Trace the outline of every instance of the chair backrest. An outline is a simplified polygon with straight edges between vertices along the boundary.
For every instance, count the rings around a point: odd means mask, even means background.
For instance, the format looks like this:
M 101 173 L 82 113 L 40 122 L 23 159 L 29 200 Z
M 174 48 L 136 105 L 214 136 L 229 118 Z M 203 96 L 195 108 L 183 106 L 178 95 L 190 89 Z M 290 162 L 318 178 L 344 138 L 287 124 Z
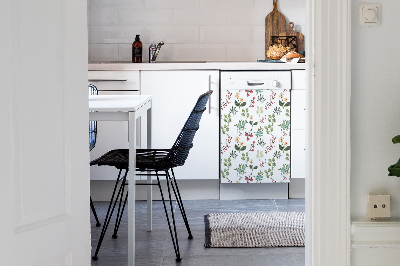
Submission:
M 97 121 L 89 121 L 89 151 L 90 151 L 95 147 L 97 136 Z M 88 84 L 89 94 L 90 95 L 98 95 L 98 91 L 96 87 L 92 84 Z
M 188 156 L 189 152 L 193 145 L 193 141 L 195 134 L 199 128 L 199 123 L 203 113 L 206 109 L 206 104 L 210 96 L 214 92 L 211 90 L 199 96 L 196 103 L 181 131 L 170 151 L 168 155 L 166 156 L 165 161 L 171 163 L 165 168 L 171 168 L 183 165 Z

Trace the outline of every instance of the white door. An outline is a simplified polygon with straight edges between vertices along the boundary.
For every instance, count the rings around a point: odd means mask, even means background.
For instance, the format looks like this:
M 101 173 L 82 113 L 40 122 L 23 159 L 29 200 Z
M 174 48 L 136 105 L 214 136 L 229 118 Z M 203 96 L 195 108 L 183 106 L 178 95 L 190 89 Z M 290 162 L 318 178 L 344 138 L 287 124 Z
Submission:
M 1 180 L 0 191 L 1 216 L 0 221 L 0 265 L 14 266 L 29 265 L 51 266 L 62 265 L 90 265 L 89 176 L 87 76 L 87 11 L 86 1 L 72 0 L 7 0 L 2 2 L 0 10 L 0 31 L 1 35 L 0 50 L 0 148 L 0 176 Z

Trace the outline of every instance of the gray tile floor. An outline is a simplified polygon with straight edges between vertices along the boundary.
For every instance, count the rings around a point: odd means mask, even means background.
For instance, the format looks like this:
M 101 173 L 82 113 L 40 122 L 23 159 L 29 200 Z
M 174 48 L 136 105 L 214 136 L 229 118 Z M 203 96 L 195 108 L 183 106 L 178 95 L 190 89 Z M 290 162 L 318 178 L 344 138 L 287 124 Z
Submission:
M 181 216 L 179 210 L 175 211 L 177 224 L 178 237 L 182 262 L 176 262 L 174 251 L 161 201 L 153 201 L 153 232 L 146 232 L 146 201 L 136 201 L 136 266 L 170 266 L 174 265 L 185 266 L 203 266 L 207 265 L 214 266 L 244 266 L 267 266 L 271 265 L 278 266 L 303 266 L 305 262 L 305 252 L 304 247 L 253 248 L 205 248 L 204 215 L 209 213 L 236 212 L 304 211 L 305 199 L 275 200 L 231 200 L 227 201 L 213 200 L 190 200 L 184 201 L 186 212 L 194 239 L 187 240 L 187 232 Z M 118 239 L 111 239 L 114 221 L 111 222 L 99 253 L 97 261 L 92 261 L 92 266 L 121 265 L 127 265 L 127 217 L 125 213 L 118 232 Z M 93 255 L 102 227 L 96 228 L 93 214 L 91 218 L 92 234 L 92 253 Z M 95 202 L 96 210 L 102 223 L 107 211 L 108 202 Z

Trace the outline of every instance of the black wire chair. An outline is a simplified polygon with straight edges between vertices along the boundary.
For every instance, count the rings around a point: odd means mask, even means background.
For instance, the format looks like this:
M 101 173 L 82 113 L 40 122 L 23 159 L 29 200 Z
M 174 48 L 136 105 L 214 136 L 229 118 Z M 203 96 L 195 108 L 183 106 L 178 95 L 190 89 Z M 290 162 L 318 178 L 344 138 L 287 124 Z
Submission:
M 91 151 L 95 146 L 97 138 L 97 121 L 89 121 L 89 151 Z M 91 196 L 90 197 L 90 205 L 91 209 L 96 221 L 96 227 L 100 227 L 101 225 L 98 218 Z M 93 85 L 88 83 L 89 95 L 98 95 L 98 91 L 96 87 L 96 86 Z
M 155 175 L 157 178 L 157 184 L 159 188 L 165 212 L 170 233 L 176 256 L 176 261 L 181 261 L 172 202 L 171 189 L 172 188 L 187 230 L 189 239 L 193 238 L 186 215 L 181 197 L 175 177 L 173 168 L 184 165 L 190 150 L 193 146 L 193 141 L 195 134 L 199 128 L 199 123 L 203 113 L 206 109 L 206 104 L 213 91 L 210 91 L 201 95 L 198 99 L 186 122 L 171 149 L 136 149 L 136 171 L 147 172 L 139 175 Z M 128 195 L 127 191 L 124 198 L 124 189 L 127 184 L 126 176 L 127 177 L 129 161 L 129 149 L 118 149 L 110 151 L 98 158 L 92 161 L 90 165 L 104 165 L 113 166 L 120 170 L 114 188 L 103 227 L 94 256 L 92 257 L 93 261 L 98 259 L 98 254 L 108 226 L 117 203 L 119 203 L 113 238 L 118 238 L 117 234 L 127 200 Z M 168 190 L 168 197 L 170 204 L 170 214 L 168 212 L 160 182 L 160 176 L 165 176 Z M 118 185 L 120 185 L 116 197 L 115 195 Z M 170 215 L 173 221 L 171 227 Z M 123 169 L 125 171 L 122 177 L 121 176 Z M 163 174 L 158 172 L 166 172 Z

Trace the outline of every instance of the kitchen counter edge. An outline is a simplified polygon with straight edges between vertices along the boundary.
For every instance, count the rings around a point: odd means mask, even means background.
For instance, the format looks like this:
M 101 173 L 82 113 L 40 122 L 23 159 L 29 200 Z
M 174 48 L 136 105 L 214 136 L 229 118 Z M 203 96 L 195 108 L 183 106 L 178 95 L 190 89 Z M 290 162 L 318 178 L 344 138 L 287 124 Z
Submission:
M 297 63 L 293 64 L 287 63 L 273 63 L 251 62 L 209 62 L 205 63 L 88 63 L 88 71 L 123 71 L 146 70 L 150 71 L 165 70 L 295 70 L 302 70 L 306 69 L 306 63 Z

